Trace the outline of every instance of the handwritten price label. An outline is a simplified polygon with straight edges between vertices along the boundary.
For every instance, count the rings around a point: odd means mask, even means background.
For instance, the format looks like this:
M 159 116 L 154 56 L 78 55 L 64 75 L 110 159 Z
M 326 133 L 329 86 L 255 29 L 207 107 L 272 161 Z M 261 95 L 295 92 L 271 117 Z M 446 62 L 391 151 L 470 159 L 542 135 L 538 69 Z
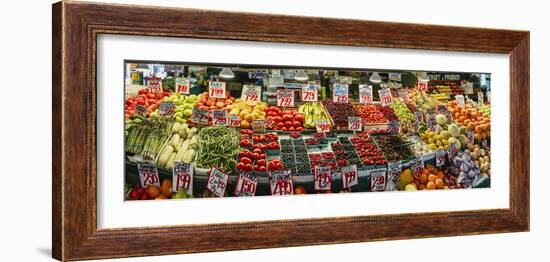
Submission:
M 190 80 L 187 78 L 180 77 L 176 77 L 175 80 L 175 84 L 176 92 L 181 93 L 179 94 L 189 95 L 190 93 Z
M 138 171 L 142 188 L 146 188 L 151 185 L 160 186 L 160 184 L 157 166 L 155 165 L 143 163 L 138 163 Z
M 428 114 L 427 121 L 427 125 L 429 130 L 434 131 L 436 130 L 437 123 L 436 120 L 436 113 L 434 112 L 429 112 Z
M 227 186 L 227 184 L 229 179 L 229 175 L 224 173 L 224 172 L 214 167 L 212 167 L 210 171 L 210 174 L 208 179 L 207 188 L 209 190 L 215 195 L 219 197 L 223 197 L 225 193 Z
M 253 132 L 258 133 L 265 133 L 265 127 L 266 125 L 264 120 L 255 120 L 253 121 L 252 121 L 251 125 Z
M 212 110 L 212 122 L 213 126 L 228 126 L 228 114 L 226 110 Z
M 396 161 L 398 162 L 388 162 L 388 172 L 387 177 L 388 181 L 393 181 L 393 182 L 397 181 L 398 178 L 401 173 L 402 168 L 402 164 L 401 161 Z
M 386 88 L 378 90 L 380 99 L 382 106 L 388 106 L 392 104 L 393 103 L 393 99 L 391 94 L 391 90 L 389 88 Z
M 210 111 L 194 107 L 192 111 L 191 120 L 194 123 L 200 125 L 206 125 L 208 124 L 209 112 Z
M 490 103 L 491 101 L 491 92 L 489 91 L 486 92 L 486 97 L 487 103 Z
M 440 166 L 444 165 L 445 161 L 445 157 L 446 153 L 444 150 L 437 150 L 435 153 L 436 163 L 436 167 L 440 167 Z
M 391 73 L 387 74 L 389 75 L 389 80 L 396 81 L 401 81 L 401 73 Z
M 465 99 L 463 95 L 456 95 L 455 98 L 456 101 L 458 106 L 464 107 L 465 105 Z
M 457 147 L 456 143 L 452 143 L 454 144 L 451 144 L 447 150 L 447 154 L 449 158 L 450 161 L 452 161 L 452 160 L 456 155 L 458 151 L 458 147 Z
M 237 182 L 234 193 L 235 196 L 255 196 L 259 179 L 255 176 L 249 173 L 240 173 Z
M 176 106 L 174 102 L 168 102 L 164 101 L 160 103 L 159 108 L 159 114 L 160 116 L 164 116 L 166 117 L 171 116 L 174 114 L 175 108 Z
M 209 81 L 209 95 L 210 97 L 219 98 L 226 98 L 226 84 L 225 82 L 217 81 Z
M 475 135 L 474 134 L 473 130 L 469 129 L 467 131 L 467 142 L 469 145 L 474 144 Z
M 161 79 L 156 77 L 149 77 L 151 78 L 146 78 L 148 86 L 149 89 L 151 93 L 159 93 L 163 92 Z
M 314 178 L 314 187 L 315 191 L 329 191 L 333 188 L 331 186 L 332 184 L 332 176 L 330 167 L 326 166 L 317 166 L 315 167 Z
M 358 184 L 358 177 L 357 166 L 355 165 L 350 165 L 348 166 L 343 166 L 341 169 L 343 188 L 349 188 Z
M 424 162 L 422 157 L 417 157 L 417 158 L 411 161 L 411 168 L 415 177 L 419 177 L 422 172 L 424 168 Z
M 384 191 L 386 186 L 386 171 L 377 170 L 375 171 L 371 171 L 370 173 L 371 191 Z
M 304 102 L 314 102 L 318 101 L 318 93 L 319 85 L 315 84 L 309 84 L 303 88 L 302 89 L 301 95 L 303 103 Z
M 284 171 L 269 171 L 270 186 L 270 190 L 272 195 L 293 195 L 294 188 L 293 185 L 293 181 L 292 176 L 290 170 Z
M 229 115 L 229 127 L 240 127 L 241 121 L 240 117 L 237 115 Z
M 478 92 L 478 97 L 477 95 L 478 101 L 479 104 L 484 104 L 484 95 L 482 91 Z
M 280 107 L 294 107 L 294 91 L 290 90 L 280 89 L 278 90 L 277 91 L 277 106 Z
M 329 125 L 328 124 L 326 120 L 322 119 L 318 120 L 315 120 L 315 125 L 317 133 L 326 133 L 330 131 Z
M 419 80 L 417 89 L 422 92 L 427 92 L 428 88 L 428 82 L 426 81 L 420 81 Z
M 348 117 L 348 128 L 349 130 L 358 131 L 362 131 L 363 127 L 362 119 L 359 117 Z
M 146 107 L 142 105 L 136 105 L 134 109 L 134 114 L 139 116 L 146 117 L 148 113 Z
M 338 103 L 345 103 L 349 102 L 349 95 L 348 88 L 348 84 L 334 84 L 333 87 L 333 102 Z
M 260 101 L 261 99 L 261 86 L 255 85 L 243 85 L 241 96 L 241 99 L 244 101 Z
M 390 134 L 398 134 L 400 129 L 400 121 L 390 121 L 388 124 L 388 126 L 386 132 Z
M 359 89 L 360 103 L 367 104 L 369 104 L 373 102 L 373 95 L 372 86 L 370 85 L 359 85 Z
M 398 92 L 398 94 L 400 101 L 407 103 L 410 101 L 408 91 L 407 89 L 399 89 Z
M 423 113 L 421 111 L 417 111 L 415 112 L 414 113 L 414 120 L 415 118 L 414 125 L 414 130 L 418 130 L 421 122 L 423 122 Z
M 184 163 L 180 161 L 176 161 L 173 166 L 172 173 L 173 173 L 172 180 L 172 192 L 177 192 L 181 187 L 186 191 L 188 195 L 193 195 L 193 174 L 194 170 L 192 166 L 188 163 Z

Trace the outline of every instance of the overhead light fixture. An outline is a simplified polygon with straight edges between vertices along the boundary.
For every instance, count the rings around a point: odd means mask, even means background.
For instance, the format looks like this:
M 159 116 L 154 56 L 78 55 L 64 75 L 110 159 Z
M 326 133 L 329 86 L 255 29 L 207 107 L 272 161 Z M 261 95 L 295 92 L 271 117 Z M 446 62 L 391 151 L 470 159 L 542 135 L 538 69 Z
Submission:
M 305 81 L 309 79 L 309 77 L 305 72 L 304 70 L 298 70 L 295 75 L 295 80 L 300 81 Z
M 426 82 L 427 82 L 431 79 L 428 76 L 426 72 L 421 72 L 418 77 L 419 81 Z
M 382 80 L 378 73 L 377 72 L 373 72 L 373 73 L 369 79 L 370 82 L 375 83 L 381 83 L 382 81 Z
M 138 64 L 136 68 L 135 69 L 136 71 L 141 72 L 147 71 L 150 70 L 148 65 L 146 64 Z
M 234 74 L 229 68 L 225 67 L 226 68 L 223 68 L 219 74 L 219 77 L 229 79 L 234 78 L 235 75 Z

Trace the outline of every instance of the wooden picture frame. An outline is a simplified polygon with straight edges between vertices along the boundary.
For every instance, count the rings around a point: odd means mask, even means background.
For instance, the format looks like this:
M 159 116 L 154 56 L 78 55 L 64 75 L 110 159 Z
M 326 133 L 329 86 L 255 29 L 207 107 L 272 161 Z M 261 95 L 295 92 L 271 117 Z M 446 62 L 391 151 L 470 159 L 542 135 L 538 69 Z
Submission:
M 491 29 L 383 22 L 211 11 L 188 9 L 75 2 L 60 2 L 53 5 L 53 44 L 52 49 L 53 77 L 52 114 L 53 230 L 52 235 L 53 257 L 60 260 L 76 260 L 246 249 L 432 237 L 525 231 L 529 231 L 529 47 L 529 32 Z M 98 34 L 138 35 L 275 42 L 452 51 L 461 51 L 508 54 L 510 59 L 510 207 L 502 209 L 346 217 L 258 222 L 113 229 L 97 229 L 96 222 L 96 43 Z M 153 249 L 141 249 L 143 243 L 155 243 Z

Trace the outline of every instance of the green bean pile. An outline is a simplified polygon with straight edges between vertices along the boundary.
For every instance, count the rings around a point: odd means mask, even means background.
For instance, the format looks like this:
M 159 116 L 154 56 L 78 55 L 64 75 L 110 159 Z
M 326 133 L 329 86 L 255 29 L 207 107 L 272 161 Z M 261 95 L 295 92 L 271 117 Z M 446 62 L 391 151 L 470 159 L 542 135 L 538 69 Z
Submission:
M 239 132 L 235 129 L 221 126 L 223 127 L 206 127 L 199 130 L 198 137 L 197 151 L 195 157 L 196 166 L 200 168 L 207 168 L 216 167 L 225 172 L 229 173 L 233 171 L 237 162 L 236 157 L 240 150 L 239 143 Z

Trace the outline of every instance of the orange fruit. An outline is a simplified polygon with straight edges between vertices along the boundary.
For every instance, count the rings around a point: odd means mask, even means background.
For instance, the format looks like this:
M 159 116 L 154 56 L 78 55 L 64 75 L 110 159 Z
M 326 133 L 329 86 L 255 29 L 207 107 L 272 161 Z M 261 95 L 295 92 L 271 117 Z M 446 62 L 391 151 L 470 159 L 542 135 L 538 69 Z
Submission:
M 426 187 L 428 190 L 432 190 L 436 189 L 436 186 L 434 182 L 428 182 L 426 186 Z
M 427 177 L 430 173 L 430 170 L 426 168 L 424 170 L 423 168 L 422 174 L 425 174 Z
M 426 190 L 426 185 L 424 184 L 419 184 L 417 187 L 418 190 Z
M 161 195 L 160 188 L 158 186 L 152 185 L 147 188 L 147 192 L 149 196 L 151 199 L 155 199 Z
M 431 173 L 428 177 L 428 181 L 431 182 L 435 182 L 438 178 L 436 175 L 432 174 Z
M 171 197 L 172 193 L 171 191 L 172 187 L 172 183 L 171 180 L 167 179 L 166 179 L 162 182 L 160 190 L 161 194 L 161 195 L 167 198 Z
M 424 174 L 421 174 L 419 178 L 419 182 L 422 184 L 426 184 L 428 181 L 428 177 L 427 175 L 423 173 Z
M 169 198 L 165 196 L 161 194 L 162 195 L 158 195 L 160 196 L 154 199 L 156 200 L 161 200 Z
M 298 185 L 300 186 L 296 186 L 294 190 L 294 194 L 306 194 L 306 190 L 304 186 Z
M 444 183 L 443 180 L 442 180 L 438 178 L 435 182 L 435 186 L 439 189 L 442 189 L 444 187 Z
M 444 186 L 443 189 L 449 189 L 449 187 L 448 186 Z
M 439 179 L 443 180 L 444 178 L 444 173 L 440 171 L 436 171 L 436 173 L 435 173 L 438 178 Z

